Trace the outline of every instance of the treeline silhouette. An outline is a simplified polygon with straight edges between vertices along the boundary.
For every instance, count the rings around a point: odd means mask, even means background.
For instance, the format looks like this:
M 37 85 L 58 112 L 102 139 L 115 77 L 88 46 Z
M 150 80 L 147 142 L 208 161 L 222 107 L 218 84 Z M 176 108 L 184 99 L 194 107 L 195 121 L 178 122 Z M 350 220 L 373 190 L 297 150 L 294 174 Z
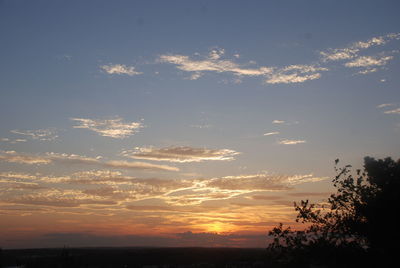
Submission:
M 268 247 L 268 256 L 272 267 L 308 267 L 312 266 L 331 267 L 399 267 L 399 243 L 400 233 L 397 227 L 400 213 L 400 158 L 397 162 L 389 158 L 376 160 L 370 157 L 364 157 L 364 170 L 357 170 L 353 173 L 350 165 L 339 168 L 337 166 L 339 160 L 335 160 L 335 169 L 337 174 L 332 182 L 337 191 L 329 197 L 325 205 L 310 204 L 308 200 L 302 200 L 299 204 L 294 203 L 295 209 L 298 213 L 296 221 L 307 224 L 305 230 L 295 231 L 289 227 L 284 228 L 282 224 L 270 231 L 269 236 L 273 237 L 273 241 Z
M 265 249 L 225 248 L 59 248 L 55 249 L 33 249 L 3 250 L 3 267 L 46 268 L 64 268 L 68 267 L 87 268 L 124 268 L 128 267 L 165 268 L 179 268 L 234 267 L 249 267 L 260 268 L 265 267 Z

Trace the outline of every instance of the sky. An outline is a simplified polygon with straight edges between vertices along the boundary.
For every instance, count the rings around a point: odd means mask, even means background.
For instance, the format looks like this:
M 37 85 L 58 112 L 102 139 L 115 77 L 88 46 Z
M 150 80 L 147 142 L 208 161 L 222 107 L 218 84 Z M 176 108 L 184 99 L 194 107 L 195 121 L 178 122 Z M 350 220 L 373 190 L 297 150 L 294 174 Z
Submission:
M 332 191 L 331 179 L 334 175 L 334 160 L 340 158 L 339 164 L 362 167 L 363 156 L 400 158 L 400 38 L 399 1 L 379 0 L 345 1 L 337 0 L 271 1 L 132 1 L 0 0 L 0 247 L 9 248 L 80 246 L 200 246 L 267 247 L 267 231 L 281 223 L 299 228 L 292 202 L 308 199 L 317 203 L 324 203 Z

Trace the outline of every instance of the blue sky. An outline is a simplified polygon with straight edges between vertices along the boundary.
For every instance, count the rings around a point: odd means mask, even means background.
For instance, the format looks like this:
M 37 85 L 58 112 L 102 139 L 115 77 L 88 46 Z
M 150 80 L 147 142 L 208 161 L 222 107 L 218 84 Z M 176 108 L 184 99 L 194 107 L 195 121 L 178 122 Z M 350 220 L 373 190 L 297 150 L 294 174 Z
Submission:
M 364 156 L 399 158 L 400 111 L 399 68 L 400 22 L 397 15 L 400 5 L 398 1 L 44 1 L 2 0 L 0 4 L 0 115 L 0 171 L 1 175 L 0 212 L 8 218 L 2 229 L 11 237 L 28 235 L 35 246 L 33 233 L 46 235 L 44 219 L 50 224 L 63 223 L 59 231 L 65 233 L 86 233 L 88 222 L 94 225 L 102 217 L 110 223 L 94 229 L 96 235 L 138 234 L 125 226 L 133 226 L 149 235 L 175 234 L 184 232 L 234 234 L 261 233 L 280 221 L 291 222 L 293 198 L 320 198 L 329 191 L 334 158 L 360 167 Z M 256 220 L 256 209 L 267 211 L 269 215 Z M 93 216 L 83 220 L 73 216 L 83 212 Z M 38 222 L 36 227 L 26 227 L 26 218 Z M 20 247 L 24 243 L 10 244 L 3 241 L 4 247 Z M 132 206 L 147 206 L 143 211 L 132 210 Z M 117 185 L 111 177 L 125 182 Z M 128 223 L 123 220 L 127 215 L 133 219 Z M 192 222 L 195 215 L 203 221 Z M 150 186 L 159 190 L 145 191 Z M 177 214 L 182 220 L 177 225 Z M 51 211 L 55 216 L 46 218 Z

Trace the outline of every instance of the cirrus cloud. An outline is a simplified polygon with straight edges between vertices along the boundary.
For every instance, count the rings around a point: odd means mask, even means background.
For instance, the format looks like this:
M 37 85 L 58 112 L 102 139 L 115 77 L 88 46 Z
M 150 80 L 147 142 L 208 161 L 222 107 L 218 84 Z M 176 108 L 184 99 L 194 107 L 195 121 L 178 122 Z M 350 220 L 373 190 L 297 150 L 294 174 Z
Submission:
M 60 154 L 51 152 L 43 155 L 35 155 L 23 153 L 18 153 L 14 151 L 0 151 L 0 160 L 7 162 L 23 164 L 35 165 L 55 163 L 68 164 L 94 165 L 106 168 L 121 169 L 133 170 L 164 171 L 178 171 L 179 169 L 175 167 L 166 165 L 158 165 L 149 163 L 141 162 L 115 161 L 101 161 L 101 157 L 94 158 L 72 154 Z
M 234 156 L 235 156 L 241 153 L 228 149 L 217 149 L 197 148 L 185 146 L 180 146 L 178 147 L 171 147 L 161 148 L 145 147 L 139 148 L 139 147 L 132 151 L 125 151 L 121 153 L 125 156 L 137 159 L 160 161 L 176 162 L 180 163 L 193 162 L 200 162 L 210 160 L 214 160 L 225 161 L 234 160 Z
M 285 145 L 293 145 L 306 143 L 306 141 L 304 140 L 298 140 L 288 139 L 285 139 L 278 141 L 278 144 Z
M 112 119 L 99 120 L 101 119 L 76 118 L 70 118 L 78 124 L 72 127 L 77 128 L 88 129 L 97 133 L 102 136 L 114 138 L 119 139 L 126 138 L 136 133 L 139 129 L 143 127 L 142 122 L 124 122 L 122 118 L 119 117 Z

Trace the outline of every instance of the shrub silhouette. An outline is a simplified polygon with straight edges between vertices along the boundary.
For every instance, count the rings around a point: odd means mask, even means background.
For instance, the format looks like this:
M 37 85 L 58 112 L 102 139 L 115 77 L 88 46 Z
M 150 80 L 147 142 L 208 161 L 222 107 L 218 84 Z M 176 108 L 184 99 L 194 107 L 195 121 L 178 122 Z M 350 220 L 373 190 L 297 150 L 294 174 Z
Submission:
M 370 157 L 364 157 L 364 170 L 357 170 L 354 175 L 349 165 L 339 168 L 337 166 L 339 160 L 335 160 L 335 169 L 337 174 L 332 182 L 337 191 L 328 198 L 326 206 L 319 206 L 303 199 L 299 204 L 294 203 L 295 209 L 298 213 L 296 221 L 308 224 L 304 231 L 292 231 L 290 227 L 284 229 L 281 223 L 268 234 L 273 237 L 273 242 L 268 246 L 269 252 L 280 262 L 284 261 L 288 266 L 296 262 L 296 266 L 307 265 L 311 263 L 347 266 L 378 266 L 395 261 L 399 262 L 396 256 L 399 248 L 400 236 L 397 226 L 400 209 L 400 159 L 396 162 L 390 158 L 376 160 Z

